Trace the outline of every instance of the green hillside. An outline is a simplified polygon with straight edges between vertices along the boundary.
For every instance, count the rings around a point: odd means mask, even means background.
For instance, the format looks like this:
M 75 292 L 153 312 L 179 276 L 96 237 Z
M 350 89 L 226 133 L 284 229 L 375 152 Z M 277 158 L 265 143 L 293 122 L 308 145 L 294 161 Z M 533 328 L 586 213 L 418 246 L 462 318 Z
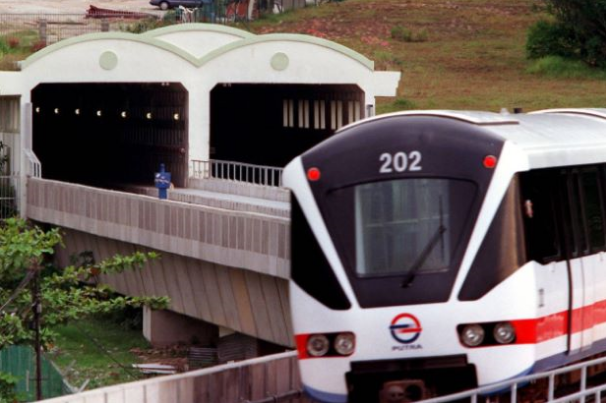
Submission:
M 564 63 L 560 60 L 528 61 L 525 55 L 525 44 L 528 27 L 538 20 L 549 17 L 542 10 L 543 1 L 537 0 L 345 0 L 276 15 L 270 15 L 252 23 L 240 26 L 256 33 L 280 32 L 301 33 L 323 37 L 353 48 L 376 62 L 376 68 L 380 70 L 401 70 L 403 74 L 397 98 L 379 100 L 378 112 L 405 109 L 464 109 L 499 110 L 503 107 L 522 107 L 525 111 L 556 107 L 606 107 L 606 71 L 595 71 L 580 63 Z M 19 46 L 11 50 L 7 44 L 0 41 L 0 69 L 9 69 L 35 47 L 35 38 L 26 33 L 19 41 Z
M 556 107 L 606 107 L 606 73 L 591 71 L 581 64 L 563 64 L 559 61 L 543 61 L 540 65 L 525 58 L 525 46 L 527 28 L 539 19 L 548 17 L 541 9 L 541 2 L 536 0 L 422 0 L 346 0 L 262 20 L 254 23 L 251 27 L 255 33 L 276 32 L 304 33 L 319 36 L 344 44 L 375 60 L 378 70 L 401 70 L 403 74 L 397 100 L 381 100 L 379 112 L 400 109 L 464 109 L 499 110 L 503 107 L 522 107 L 525 111 Z M 553 73 L 545 74 L 530 71 L 548 71 Z

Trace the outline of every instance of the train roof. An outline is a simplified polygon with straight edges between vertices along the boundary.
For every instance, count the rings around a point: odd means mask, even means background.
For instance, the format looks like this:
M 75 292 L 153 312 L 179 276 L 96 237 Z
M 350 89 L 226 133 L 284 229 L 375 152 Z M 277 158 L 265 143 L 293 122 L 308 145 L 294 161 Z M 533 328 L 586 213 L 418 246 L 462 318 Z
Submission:
M 366 122 L 393 117 L 424 116 L 457 121 L 480 127 L 516 145 L 522 153 L 527 155 L 529 168 L 542 168 L 556 166 L 583 165 L 606 162 L 606 108 L 588 108 L 584 109 L 553 109 L 524 113 L 511 114 L 505 111 L 500 113 L 475 111 L 433 110 L 408 111 L 382 115 L 363 121 L 355 123 L 347 127 L 355 126 Z

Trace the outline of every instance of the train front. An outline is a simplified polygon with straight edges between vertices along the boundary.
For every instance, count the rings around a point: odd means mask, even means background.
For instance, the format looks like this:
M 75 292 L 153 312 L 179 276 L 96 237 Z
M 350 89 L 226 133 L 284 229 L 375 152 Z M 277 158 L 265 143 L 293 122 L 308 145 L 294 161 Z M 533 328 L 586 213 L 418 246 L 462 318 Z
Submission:
M 502 185 L 495 182 L 505 143 L 503 139 L 480 126 L 454 119 L 431 116 L 391 116 L 353 125 L 291 162 L 285 170 L 285 185 L 292 190 L 292 278 L 290 292 L 293 321 L 303 383 L 307 394 L 323 402 L 362 402 L 399 403 L 447 394 L 515 376 L 532 366 L 532 352 L 515 343 L 515 330 L 510 323 L 499 318 L 529 315 L 526 304 L 515 299 L 510 285 L 498 285 L 509 274 L 497 267 L 478 272 L 473 265 L 520 266 L 515 244 L 510 246 L 507 256 L 496 262 L 477 262 L 476 255 L 484 234 L 474 235 L 481 226 L 484 232 L 499 213 L 498 206 L 511 195 L 511 174 L 502 174 Z M 514 285 L 523 301 L 524 286 L 518 279 Z M 469 272 L 474 278 L 466 281 Z

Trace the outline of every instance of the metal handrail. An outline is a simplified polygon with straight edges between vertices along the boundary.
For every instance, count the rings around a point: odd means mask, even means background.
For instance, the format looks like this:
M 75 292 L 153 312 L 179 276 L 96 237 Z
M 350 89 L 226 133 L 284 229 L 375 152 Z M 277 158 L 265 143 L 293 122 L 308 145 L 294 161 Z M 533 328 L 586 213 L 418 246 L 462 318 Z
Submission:
M 606 363 L 606 357 L 602 357 L 597 359 L 563 367 L 550 371 L 542 372 L 515 378 L 474 389 L 469 390 L 445 396 L 423 400 L 422 403 L 447 403 L 456 401 L 460 399 L 470 399 L 472 403 L 477 403 L 480 396 L 502 391 L 509 390 L 511 403 L 517 403 L 517 394 L 518 386 L 542 379 L 548 379 L 548 394 L 546 403 L 561 403 L 572 399 L 576 400 L 580 403 L 584 403 L 586 397 L 600 395 L 606 390 L 606 385 L 602 385 L 587 389 L 587 368 Z M 580 390 L 576 391 L 572 394 L 555 398 L 555 380 L 556 376 L 581 370 L 580 385 Z
M 25 149 L 24 152 L 25 155 L 28 160 L 28 170 L 27 174 L 33 177 L 40 178 L 42 177 L 41 164 L 39 160 L 33 151 L 29 149 Z
M 203 179 L 218 179 L 264 186 L 277 187 L 282 187 L 282 175 L 283 169 L 277 167 L 256 165 L 252 164 L 232 161 L 211 160 L 205 161 L 197 160 L 193 160 L 193 177 Z

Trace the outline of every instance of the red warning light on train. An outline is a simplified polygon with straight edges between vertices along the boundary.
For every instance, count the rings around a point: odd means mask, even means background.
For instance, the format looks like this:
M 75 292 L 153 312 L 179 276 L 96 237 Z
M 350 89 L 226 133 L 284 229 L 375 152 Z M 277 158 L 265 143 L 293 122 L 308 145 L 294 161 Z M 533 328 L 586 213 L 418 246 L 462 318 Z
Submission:
M 497 163 L 497 158 L 494 156 L 492 155 L 488 155 L 484 157 L 483 163 L 484 167 L 489 169 L 493 169 L 496 167 Z
M 307 176 L 309 181 L 318 181 L 321 177 L 321 173 L 319 169 L 314 167 L 311 167 L 307 172 Z

